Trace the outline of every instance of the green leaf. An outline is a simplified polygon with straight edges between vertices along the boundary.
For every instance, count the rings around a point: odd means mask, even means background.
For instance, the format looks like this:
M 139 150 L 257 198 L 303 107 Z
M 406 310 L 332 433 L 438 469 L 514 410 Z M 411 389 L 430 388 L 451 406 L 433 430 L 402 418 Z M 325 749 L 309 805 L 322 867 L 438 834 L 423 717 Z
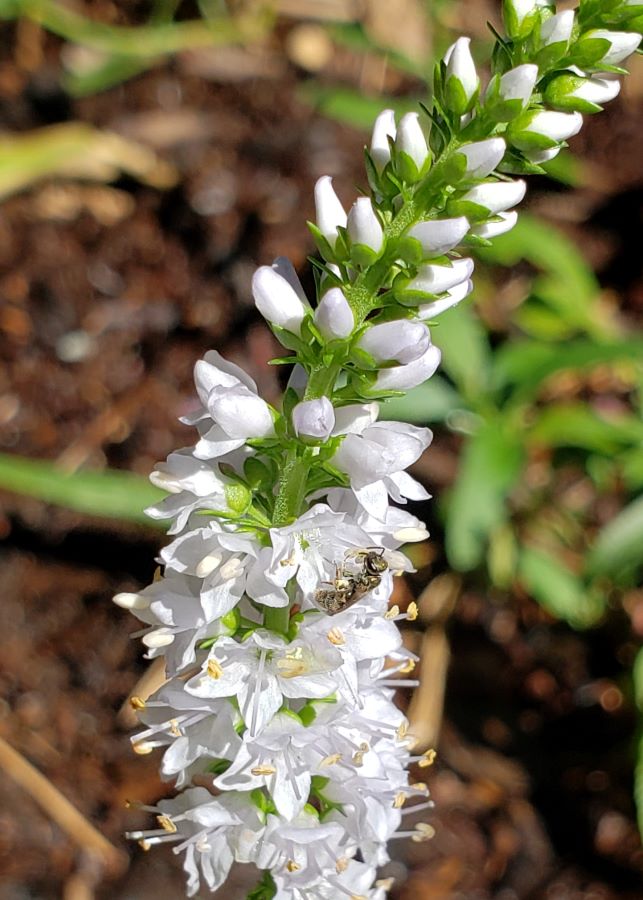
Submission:
M 605 610 L 605 601 L 602 596 L 588 588 L 580 578 L 551 553 L 531 547 L 524 547 L 521 552 L 518 567 L 518 576 L 525 587 L 544 609 L 554 616 L 565 621 L 573 628 L 580 629 L 591 627 L 599 621 Z
M 432 330 L 432 339 L 442 352 L 442 366 L 459 389 L 463 396 L 470 399 L 478 397 L 484 393 L 487 387 L 491 355 L 487 335 L 475 313 L 473 306 L 460 304 L 442 314 L 437 325 Z
M 628 445 L 643 443 L 643 422 L 631 415 L 621 415 L 609 418 L 603 417 L 587 405 L 580 403 L 565 403 L 545 408 L 528 434 L 529 442 L 552 447 L 569 446 L 605 454 L 611 454 Z
M 460 396 L 448 383 L 438 376 L 433 376 L 430 380 L 419 386 L 410 390 L 403 396 L 388 399 L 382 406 L 380 419 L 403 421 L 418 424 L 443 421 L 453 412 L 467 406 Z
M 520 436 L 500 420 L 485 424 L 467 443 L 462 454 L 457 479 L 448 502 L 446 528 L 446 549 L 450 563 L 457 569 L 466 571 L 475 568 L 482 560 L 485 546 L 492 531 L 502 525 L 508 518 L 506 499 L 521 473 L 523 462 L 523 450 Z
M 643 495 L 633 501 L 627 506 L 601 530 L 595 543 L 587 558 L 587 572 L 593 576 L 602 575 L 617 576 L 643 565 Z
M 535 393 L 546 378 L 558 372 L 571 369 L 576 370 L 613 362 L 626 361 L 634 362 L 643 358 L 643 339 L 626 339 L 602 343 L 580 338 L 566 343 L 563 350 L 558 346 L 542 342 L 529 340 L 515 341 L 506 344 L 495 354 L 492 380 L 495 388 L 516 387 L 523 394 L 530 396 Z
M 413 99 L 390 97 L 367 97 L 358 91 L 345 88 L 328 88 L 311 81 L 301 87 L 297 92 L 299 99 L 328 117 L 361 130 L 370 131 L 376 118 L 384 107 L 393 108 L 399 116 L 416 109 L 417 104 Z
M 114 470 L 66 472 L 51 462 L 33 460 L 6 454 L 0 454 L 0 488 L 78 511 L 90 515 L 145 523 L 151 527 L 161 527 L 144 515 L 144 508 L 157 503 L 167 495 L 153 485 L 145 478 L 125 471 Z

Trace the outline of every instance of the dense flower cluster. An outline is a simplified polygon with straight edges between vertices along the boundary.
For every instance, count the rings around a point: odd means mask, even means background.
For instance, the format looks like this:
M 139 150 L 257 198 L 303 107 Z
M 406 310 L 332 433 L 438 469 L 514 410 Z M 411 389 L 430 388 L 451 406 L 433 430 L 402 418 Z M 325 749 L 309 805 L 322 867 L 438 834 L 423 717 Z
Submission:
M 431 443 L 429 429 L 378 419 L 385 398 L 420 384 L 433 374 L 441 359 L 427 323 L 469 294 L 474 263 L 459 248 L 479 245 L 513 227 L 526 184 L 507 175 L 538 171 L 582 125 L 582 117 L 619 93 L 618 64 L 637 47 L 640 37 L 630 30 L 607 30 L 606 23 L 630 27 L 643 8 L 621 0 L 582 3 L 580 11 L 555 13 L 545 0 L 505 0 L 506 39 L 497 45 L 491 79 L 483 92 L 466 37 L 456 41 L 437 68 L 430 127 L 412 112 L 398 120 L 389 109 L 377 118 L 366 162 L 371 194 L 357 199 L 347 214 L 326 176 L 315 186 L 316 224 L 311 228 L 321 254 L 316 303 L 309 302 L 291 265 L 283 258 L 256 271 L 252 286 L 256 306 L 288 352 L 281 362 L 295 364 L 280 411 L 265 403 L 248 374 L 212 351 L 194 369 L 200 408 L 185 421 L 198 429 L 196 444 L 171 454 L 150 476 L 169 495 L 148 514 L 169 521 L 173 541 L 160 553 L 163 572 L 148 588 L 114 598 L 146 624 L 141 634 L 149 657 L 164 656 L 168 682 L 148 699 L 131 698 L 144 727 L 133 739 L 137 753 L 163 748 L 161 774 L 181 791 L 155 808 L 159 829 L 131 834 L 146 845 L 169 842 L 184 855 L 189 893 L 222 885 L 233 862 L 252 862 L 267 875 L 253 897 L 301 898 L 384 897 L 389 883 L 376 881 L 376 869 L 388 860 L 387 842 L 396 834 L 422 841 L 433 834 L 430 824 L 404 829 L 403 818 L 431 806 L 424 783 L 409 784 L 408 764 L 429 765 L 432 756 L 412 757 L 406 719 L 392 700 L 396 687 L 411 686 L 416 657 L 403 646 L 395 620 L 417 616 L 414 603 L 403 613 L 389 605 L 393 575 L 413 568 L 400 547 L 427 538 L 426 528 L 404 505 L 429 495 L 406 471 Z

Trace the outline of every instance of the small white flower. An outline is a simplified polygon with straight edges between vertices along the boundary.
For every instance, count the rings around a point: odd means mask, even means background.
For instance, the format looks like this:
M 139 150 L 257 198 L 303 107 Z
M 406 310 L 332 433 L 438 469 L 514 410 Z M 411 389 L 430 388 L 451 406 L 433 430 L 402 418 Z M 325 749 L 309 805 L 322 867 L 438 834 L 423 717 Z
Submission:
M 528 114 L 526 119 L 522 118 L 509 128 L 511 143 L 519 149 L 534 150 L 533 136 L 541 136 L 555 142 L 563 141 L 579 132 L 583 123 L 582 115 L 577 112 L 568 113 L 548 110 L 538 110 Z
M 395 139 L 396 149 L 405 153 L 411 158 L 417 167 L 418 171 L 422 170 L 429 154 L 425 137 L 419 122 L 419 115 L 414 112 L 408 112 L 401 119 L 397 130 L 397 134 Z
M 332 186 L 332 178 L 328 176 L 321 176 L 315 184 L 314 195 L 316 211 L 316 222 L 317 226 L 332 248 L 334 248 L 338 237 L 338 228 L 347 226 L 347 215 Z
M 186 683 L 185 690 L 196 697 L 211 699 L 236 696 L 239 706 L 239 710 L 250 736 L 255 737 L 264 729 L 281 707 L 284 698 L 321 698 L 330 696 L 337 687 L 332 674 L 342 663 L 341 655 L 330 643 L 314 645 L 299 639 L 289 643 L 285 639 L 263 629 L 256 629 L 243 644 L 226 637 L 219 638 L 213 646 L 201 671 Z
M 325 441 L 330 435 L 335 425 L 335 416 L 332 404 L 326 396 L 317 399 L 301 402 L 294 407 L 292 414 L 293 427 L 297 436 L 311 438 L 317 441 Z
M 310 307 L 293 285 L 291 280 L 279 272 L 279 264 L 271 266 L 261 266 L 254 274 L 252 281 L 252 291 L 256 307 L 267 321 L 295 334 L 299 334 L 302 322 Z
M 472 188 L 461 197 L 462 201 L 470 202 L 486 208 L 490 214 L 496 214 L 516 206 L 524 197 L 526 190 L 526 183 L 522 180 L 505 182 L 499 181 L 485 182 Z
M 505 233 L 512 229 L 516 224 L 518 217 L 518 213 L 514 211 L 498 213 L 498 220 L 485 223 L 476 226 L 472 229 L 472 233 L 482 238 L 489 239 Z
M 455 259 L 450 266 L 434 264 L 425 265 L 420 267 L 416 276 L 408 285 L 409 290 L 420 291 L 430 294 L 438 294 L 451 289 L 460 283 L 468 281 L 473 271 L 474 266 L 472 258 Z
M 406 365 L 381 370 L 377 376 L 374 385 L 374 391 L 406 391 L 421 384 L 432 376 L 438 368 L 441 357 L 441 351 L 434 345 L 430 345 L 423 355 L 413 362 Z
M 383 323 L 370 327 L 363 333 L 358 342 L 358 346 L 372 356 L 376 362 L 396 361 L 403 364 L 409 363 L 417 359 L 425 353 L 430 343 L 430 332 L 424 325 L 407 320 L 400 320 Z
M 366 197 L 360 197 L 354 203 L 348 216 L 347 225 L 349 235 L 353 243 L 364 245 L 377 253 L 381 250 L 383 243 L 383 230 L 375 213 L 370 199 Z
M 390 160 L 391 156 L 389 141 L 389 137 L 395 139 L 396 135 L 396 127 L 394 110 L 389 109 L 385 109 L 378 115 L 374 124 L 370 149 L 371 155 L 377 168 L 381 171 Z
M 445 82 L 448 93 L 449 89 L 449 82 L 454 81 L 457 85 L 462 97 L 462 103 L 453 110 L 458 113 L 463 113 L 479 88 L 479 80 L 470 50 L 470 38 L 460 37 L 448 49 L 443 59 L 446 64 L 446 75 Z
M 579 43 L 581 48 L 583 41 L 602 40 L 609 42 L 609 48 L 595 65 L 618 65 L 636 50 L 641 41 L 641 34 L 634 32 L 614 32 L 603 29 L 594 29 L 585 33 Z
M 426 304 L 422 304 L 417 307 L 417 315 L 420 320 L 427 321 L 456 305 L 469 295 L 473 289 L 473 281 L 470 279 L 462 282 L 449 290 L 440 298 Z M 472 229 L 472 233 L 477 234 L 480 226 Z
M 421 243 L 425 258 L 437 257 L 443 255 L 458 245 L 464 238 L 469 230 L 469 222 L 465 217 L 428 220 L 417 224 L 409 230 L 408 235 Z
M 354 316 L 350 306 L 344 294 L 338 287 L 329 289 L 322 297 L 314 314 L 315 323 L 326 340 L 344 339 L 350 336 L 355 326 Z
M 504 140 L 499 137 L 461 146 L 458 151 L 466 157 L 467 163 L 465 175 L 469 178 L 478 179 L 485 178 L 493 172 L 504 156 L 506 146 Z
M 540 38 L 543 46 L 547 46 L 556 43 L 563 42 L 567 44 L 572 34 L 575 17 L 575 12 L 572 10 L 565 10 L 550 17 L 542 22 L 540 30 Z

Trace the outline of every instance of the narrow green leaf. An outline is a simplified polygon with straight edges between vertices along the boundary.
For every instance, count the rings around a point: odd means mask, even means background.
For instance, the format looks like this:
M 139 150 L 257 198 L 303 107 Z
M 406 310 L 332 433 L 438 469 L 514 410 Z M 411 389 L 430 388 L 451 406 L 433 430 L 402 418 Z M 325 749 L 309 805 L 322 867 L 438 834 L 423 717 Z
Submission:
M 587 559 L 587 570 L 592 576 L 603 575 L 618 576 L 643 564 L 643 495 L 627 506 L 602 529 Z
M 432 340 L 442 351 L 442 366 L 457 386 L 464 397 L 471 399 L 478 397 L 486 391 L 488 380 L 491 354 L 487 335 L 475 313 L 473 306 L 469 304 L 461 304 L 441 314 L 437 325 L 432 330 Z
M 581 579 L 553 555 L 545 551 L 531 547 L 524 547 L 521 552 L 518 567 L 518 576 L 525 587 L 544 609 L 556 617 L 565 621 L 576 630 L 590 627 L 599 621 L 605 610 L 605 599 L 587 587 Z
M 523 461 L 523 450 L 520 437 L 502 422 L 488 422 L 467 443 L 461 457 L 458 477 L 448 502 L 446 528 L 446 549 L 450 563 L 457 569 L 466 571 L 472 569 L 482 561 L 485 546 L 491 533 L 508 519 L 506 500 L 521 472 Z
M 605 454 L 611 454 L 628 445 L 643 443 L 643 422 L 631 415 L 621 415 L 609 419 L 602 416 L 587 405 L 579 403 L 566 403 L 547 407 L 541 413 L 535 424 L 528 433 L 529 442 L 551 447 L 568 446 Z
M 166 494 L 154 486 L 145 478 L 129 472 L 117 470 L 65 472 L 51 462 L 33 460 L 6 454 L 0 454 L 0 489 L 30 496 L 45 502 L 69 508 L 90 515 L 145 523 L 151 527 L 160 527 L 143 514 L 146 507 L 159 502 Z

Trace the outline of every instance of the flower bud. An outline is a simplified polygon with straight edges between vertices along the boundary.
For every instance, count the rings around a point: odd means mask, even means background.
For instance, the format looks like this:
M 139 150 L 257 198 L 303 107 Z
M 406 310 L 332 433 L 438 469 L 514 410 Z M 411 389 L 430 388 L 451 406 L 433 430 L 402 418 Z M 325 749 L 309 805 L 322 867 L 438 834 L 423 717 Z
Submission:
M 540 28 L 540 41 L 543 46 L 548 46 L 557 43 L 568 43 L 571 36 L 574 24 L 575 14 L 574 10 L 567 10 L 556 14 L 543 21 Z
M 527 151 L 523 151 L 523 154 L 526 160 L 531 163 L 536 165 L 540 165 L 549 161 L 554 158 L 559 154 L 561 147 L 555 147 L 538 151 L 537 150 Z
M 368 197 L 360 197 L 354 203 L 348 216 L 347 225 L 349 235 L 353 244 L 361 244 L 378 254 L 383 244 L 383 233 L 382 228 Z
M 551 5 L 545 0 L 503 0 L 503 18 L 508 35 L 513 39 L 522 39 L 529 35 L 537 21 L 540 7 Z
M 373 390 L 380 391 L 406 391 L 421 384 L 434 374 L 440 363 L 441 353 L 435 345 L 431 343 L 423 355 L 409 364 L 381 370 L 376 379 Z
M 634 32 L 614 32 L 603 29 L 594 29 L 585 33 L 574 47 L 574 57 L 578 59 L 577 65 L 591 65 L 595 67 L 602 65 L 616 66 L 637 49 L 641 40 L 641 35 Z
M 335 425 L 335 416 L 333 407 L 329 399 L 324 396 L 320 398 L 302 402 L 296 405 L 292 412 L 292 419 L 294 430 L 298 437 L 311 438 L 317 441 L 325 441 L 331 433 Z
M 438 219 L 421 222 L 415 225 L 409 230 L 408 235 L 420 242 L 425 258 L 441 256 L 459 244 L 465 237 L 469 229 L 469 223 L 465 216 L 454 218 Z
M 439 294 L 454 287 L 469 278 L 473 272 L 474 264 L 471 258 L 453 260 L 452 266 L 438 265 L 426 265 L 419 268 L 417 275 L 407 286 L 408 290 L 416 291 L 431 294 Z
M 391 156 L 389 141 L 389 137 L 395 139 L 396 135 L 396 127 L 394 110 L 386 109 L 379 114 L 374 123 L 370 148 L 371 156 L 377 169 L 381 171 L 390 160 Z
M 582 126 L 582 116 L 577 112 L 567 113 L 545 110 L 529 110 L 510 125 L 507 131 L 507 135 L 511 144 L 521 150 L 528 151 L 537 151 L 549 149 L 579 132 Z
M 400 121 L 395 142 L 397 150 L 407 154 L 413 162 L 417 170 L 409 180 L 416 180 L 417 176 L 423 169 L 429 154 L 427 144 L 419 120 L 419 115 L 414 112 L 409 112 L 403 116 Z
M 299 334 L 302 321 L 309 307 L 301 299 L 298 293 L 289 282 L 272 267 L 268 266 L 261 266 L 255 273 L 252 280 L 252 290 L 256 307 L 266 320 L 295 334 Z
M 555 77 L 548 85 L 544 94 L 545 102 L 556 109 L 565 110 L 571 110 L 581 113 L 589 113 L 598 112 L 603 108 L 599 105 L 614 99 L 620 91 L 620 81 L 616 78 L 592 78 L 588 79 L 568 73 Z
M 485 112 L 498 122 L 510 121 L 521 113 L 531 98 L 538 76 L 538 66 L 531 64 L 523 64 L 512 69 L 501 76 L 495 75 L 490 81 L 485 94 Z
M 347 338 L 352 332 L 355 325 L 353 312 L 341 289 L 335 287 L 327 291 L 321 299 L 314 315 L 314 321 L 324 338 L 330 340 Z
M 481 179 L 491 174 L 502 159 L 506 148 L 505 141 L 501 138 L 493 138 L 463 146 L 457 151 L 466 157 L 467 165 L 465 174 L 468 179 Z
M 456 305 L 473 291 L 473 281 L 468 279 L 446 292 L 446 295 L 427 304 L 422 304 L 418 307 L 417 312 L 418 318 L 422 321 L 426 321 L 431 319 L 443 312 Z
M 332 186 L 332 178 L 328 176 L 322 176 L 317 180 L 314 190 L 314 196 L 316 212 L 316 222 L 317 226 L 332 248 L 334 248 L 338 237 L 338 227 L 346 227 L 347 221 L 346 213 Z
M 466 112 L 472 104 L 478 91 L 480 83 L 469 47 L 470 39 L 462 36 L 448 49 L 444 57 L 446 65 L 445 90 L 448 108 L 455 113 L 460 115 Z
M 490 239 L 505 233 L 512 229 L 516 223 L 518 218 L 518 214 L 515 210 L 508 212 L 502 212 L 498 214 L 498 221 L 492 221 L 475 226 L 470 233 L 486 239 Z
M 462 212 L 475 219 L 479 220 L 506 210 L 518 204 L 524 197 L 526 190 L 526 183 L 522 180 L 504 182 L 500 181 L 486 182 L 475 186 L 458 199 L 452 200 L 447 204 L 447 211 L 452 214 Z M 482 207 L 480 211 L 475 207 Z
M 394 360 L 402 364 L 409 364 L 424 354 L 430 343 L 430 337 L 428 329 L 424 325 L 406 320 L 387 322 L 375 325 L 368 329 L 360 338 L 358 342 L 358 347 L 370 354 L 378 362 L 384 362 Z

